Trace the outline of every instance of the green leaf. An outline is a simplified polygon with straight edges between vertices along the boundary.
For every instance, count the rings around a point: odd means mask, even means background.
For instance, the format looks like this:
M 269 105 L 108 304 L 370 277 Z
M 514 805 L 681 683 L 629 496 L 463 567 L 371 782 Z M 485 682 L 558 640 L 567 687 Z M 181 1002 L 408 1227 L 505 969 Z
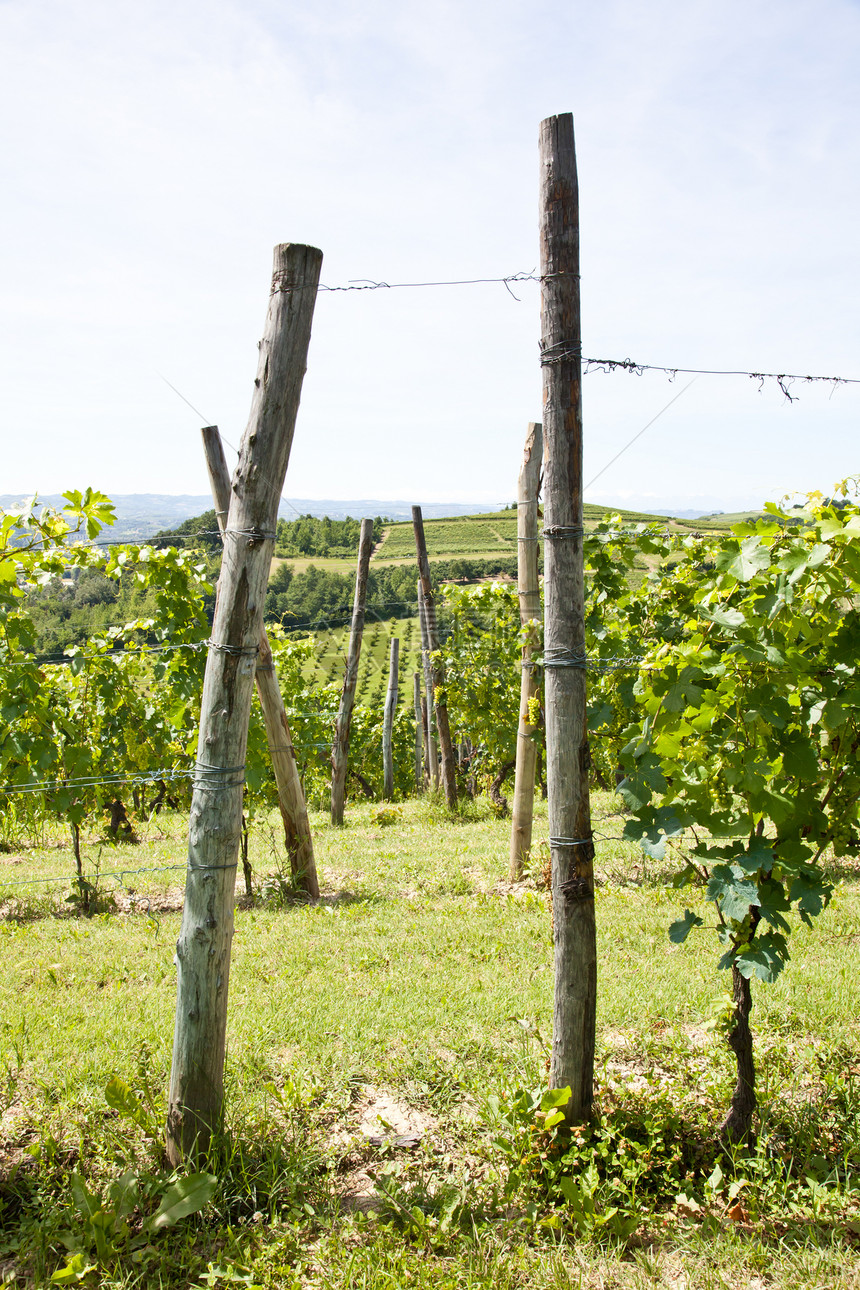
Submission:
M 669 927 L 669 939 L 676 944 L 682 944 L 687 938 L 691 930 L 695 927 L 703 925 L 703 919 L 687 908 L 682 919 L 675 920 Z
M 78 1283 L 84 1279 L 89 1273 L 97 1270 L 97 1265 L 88 1263 L 85 1253 L 77 1252 L 70 1257 L 64 1267 L 54 1272 L 51 1277 L 52 1284 L 65 1284 Z
M 540 1104 L 540 1109 L 545 1112 L 561 1107 L 566 1106 L 570 1101 L 572 1094 L 571 1088 L 567 1086 L 563 1088 L 553 1089 L 547 1090 L 542 1096 Z
M 716 901 L 724 917 L 736 922 L 742 922 L 748 916 L 750 907 L 758 904 L 758 887 L 756 883 L 746 880 L 739 869 L 725 865 L 718 865 L 712 870 L 707 889 L 707 899 Z
M 113 1076 L 108 1082 L 105 1089 L 105 1100 L 109 1106 L 123 1116 L 130 1119 L 153 1136 L 153 1126 L 151 1118 L 137 1096 L 128 1084 L 117 1076 Z
M 790 737 L 784 737 L 781 742 L 784 769 L 791 777 L 803 780 L 814 780 L 818 777 L 819 765 L 817 751 L 811 740 L 800 735 L 796 734 Z
M 808 923 L 811 917 L 820 914 L 828 902 L 832 891 L 832 885 L 814 870 L 804 870 L 794 878 L 788 893 L 788 901 L 792 904 L 796 903 L 804 921 Z
M 171 1226 L 183 1218 L 204 1208 L 210 1201 L 217 1185 L 217 1176 L 199 1172 L 180 1179 L 170 1187 L 164 1195 L 158 1209 L 149 1222 L 150 1229 L 157 1230 Z
M 702 614 L 716 625 L 722 627 L 731 632 L 745 624 L 745 617 L 739 610 L 719 608 L 708 613 Z
M 734 962 L 740 974 L 748 979 L 754 975 L 766 983 L 773 983 L 788 959 L 787 945 L 784 938 L 778 933 L 768 933 L 755 939 L 736 954 Z
M 730 547 L 717 555 L 715 562 L 717 568 L 728 573 L 740 583 L 747 583 L 758 573 L 770 565 L 771 561 L 769 549 L 762 545 L 758 537 L 748 537 L 738 545 L 733 553 Z
M 730 848 L 722 848 L 723 852 L 744 874 L 751 875 L 763 872 L 767 873 L 772 869 L 774 861 L 773 850 L 764 839 L 753 838 L 750 842 L 746 850 L 740 854 L 730 853 Z

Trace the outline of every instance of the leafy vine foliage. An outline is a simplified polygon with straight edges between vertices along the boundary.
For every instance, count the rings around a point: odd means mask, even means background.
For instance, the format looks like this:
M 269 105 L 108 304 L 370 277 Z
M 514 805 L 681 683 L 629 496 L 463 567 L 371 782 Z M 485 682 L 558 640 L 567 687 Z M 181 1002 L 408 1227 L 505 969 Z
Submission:
M 63 494 L 69 504 L 61 511 L 31 506 L 0 516 L 0 786 L 5 828 L 33 834 L 47 816 L 66 821 L 75 837 L 84 820 L 107 812 L 135 781 L 152 785 L 188 768 L 196 718 L 194 702 L 199 691 L 204 659 L 200 646 L 208 630 L 203 598 L 210 590 L 203 567 L 193 553 L 129 545 L 104 551 L 91 544 L 105 524 L 113 523 L 113 507 L 105 495 L 90 490 Z M 150 593 L 153 618 L 138 618 L 107 628 L 61 653 L 40 654 L 33 591 L 78 572 L 95 573 L 109 583 L 133 582 Z
M 643 652 L 631 693 L 636 715 L 623 732 L 621 758 L 626 774 L 619 790 L 632 814 L 624 836 L 641 841 L 647 852 L 660 857 L 668 844 L 677 848 L 684 860 L 678 884 L 702 880 L 715 909 L 721 968 L 732 970 L 736 1021 L 729 1040 L 738 1058 L 738 1084 L 724 1130 L 735 1141 L 748 1136 L 754 1107 L 752 1049 L 748 1023 L 751 977 L 771 983 L 788 962 L 793 915 L 808 924 L 827 904 L 832 888 L 823 860 L 829 847 L 839 856 L 858 854 L 860 703 L 858 595 L 860 591 L 860 508 L 814 496 L 801 514 L 768 506 L 769 518 L 737 526 L 715 544 L 688 537 L 646 585 Z M 704 919 L 689 908 L 670 928 L 671 939 L 680 944 Z

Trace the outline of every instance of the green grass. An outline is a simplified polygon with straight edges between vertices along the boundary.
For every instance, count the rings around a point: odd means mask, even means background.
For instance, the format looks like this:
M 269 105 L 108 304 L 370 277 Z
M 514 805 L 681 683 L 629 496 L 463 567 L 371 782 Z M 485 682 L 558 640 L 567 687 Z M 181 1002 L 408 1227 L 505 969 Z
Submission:
M 432 801 L 400 804 L 387 825 L 374 804 L 350 804 L 343 830 L 311 817 L 325 897 L 317 908 L 277 895 L 279 856 L 263 829 L 252 835 L 251 856 L 261 897 L 236 909 L 228 1032 L 228 1124 L 210 1163 L 220 1185 L 207 1213 L 152 1241 L 138 1262 L 120 1253 L 83 1282 L 101 1286 L 231 1285 L 227 1275 L 267 1287 L 599 1287 L 852 1287 L 860 1284 L 856 1239 L 860 1046 L 860 886 L 856 869 L 836 865 L 837 894 L 814 932 L 800 927 L 792 937 L 792 962 L 774 987 L 755 987 L 755 1026 L 763 1115 L 760 1151 L 734 1168 L 723 1158 L 724 1190 L 707 1200 L 701 1172 L 711 1169 L 716 1128 L 732 1087 L 732 1060 L 718 1029 L 709 1027 L 726 984 L 707 934 L 674 948 L 665 932 L 680 906 L 701 907 L 699 891 L 674 892 L 626 843 L 599 842 L 597 901 L 599 949 L 598 1088 L 604 1114 L 677 1125 L 671 1132 L 705 1163 L 683 1187 L 700 1208 L 676 1202 L 677 1185 L 641 1204 L 641 1221 L 627 1245 L 575 1233 L 562 1210 L 549 1210 L 534 1179 L 504 1191 L 518 1152 L 535 1140 L 529 1128 L 504 1149 L 488 1098 L 543 1083 L 551 1016 L 551 924 L 547 891 L 533 879 L 511 887 L 506 880 L 509 827 L 478 802 L 453 821 Z M 0 996 L 2 1000 L 0 1270 L 20 1283 L 43 1284 L 64 1258 L 61 1232 L 81 1229 L 68 1203 L 72 1168 L 101 1190 L 132 1163 L 150 1189 L 165 1177 L 158 1138 L 106 1108 L 103 1090 L 112 1074 L 129 1081 L 160 1123 L 169 1066 L 176 987 L 172 956 L 180 918 L 182 873 L 140 874 L 102 884 L 121 903 L 85 919 L 43 889 L 10 888 L 11 881 L 72 873 L 71 854 L 46 837 L 46 845 L 0 856 Z M 184 863 L 186 820 L 162 816 L 145 827 L 142 845 L 101 852 L 102 871 Z M 373 1146 L 361 1130 L 362 1118 L 384 1095 L 422 1135 L 417 1147 Z M 598 834 L 618 834 L 613 801 L 597 795 Z M 546 850 L 546 804 L 536 804 L 535 873 Z M 729 1216 L 728 1178 L 746 1177 L 737 1218 Z M 92 867 L 99 844 L 86 840 L 85 862 Z M 828 1175 L 823 1156 L 844 1162 Z

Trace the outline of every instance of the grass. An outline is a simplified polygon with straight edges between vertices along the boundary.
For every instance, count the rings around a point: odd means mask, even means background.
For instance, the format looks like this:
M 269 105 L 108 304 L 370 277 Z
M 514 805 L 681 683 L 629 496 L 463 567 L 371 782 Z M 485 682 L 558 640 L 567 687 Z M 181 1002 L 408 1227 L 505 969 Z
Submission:
M 836 865 L 837 893 L 815 932 L 796 930 L 791 965 L 775 985 L 754 990 L 762 1108 L 759 1150 L 744 1160 L 721 1159 L 725 1181 L 709 1191 L 716 1129 L 731 1090 L 732 1064 L 717 1022 L 725 983 L 706 935 L 679 949 L 665 933 L 680 906 L 700 903 L 697 891 L 676 892 L 625 843 L 601 841 L 598 857 L 599 964 L 598 1092 L 606 1123 L 625 1124 L 622 1148 L 646 1120 L 682 1152 L 687 1175 L 656 1174 L 655 1194 L 637 1199 L 635 1231 L 625 1240 L 574 1224 L 575 1207 L 551 1205 L 534 1147 L 542 1139 L 528 1115 L 514 1115 L 515 1091 L 543 1084 L 551 1018 L 551 931 L 547 892 L 539 879 L 547 827 L 544 803 L 537 806 L 534 878 L 512 887 L 506 880 L 509 827 L 478 802 L 453 821 L 436 803 L 410 801 L 393 807 L 393 823 L 373 803 L 349 804 L 347 827 L 333 830 L 319 814 L 312 818 L 325 898 L 312 908 L 266 878 L 280 863 L 262 832 L 252 835 L 251 854 L 261 896 L 237 906 L 228 1033 L 227 1124 L 210 1163 L 220 1182 L 210 1208 L 150 1242 L 137 1259 L 119 1249 L 82 1280 L 107 1287 L 255 1284 L 267 1287 L 629 1287 L 852 1287 L 860 1285 L 857 1243 L 860 1079 L 860 892 L 856 870 Z M 158 1136 L 169 1065 L 176 988 L 172 956 L 180 918 L 182 872 L 132 875 L 103 885 L 118 903 L 84 919 L 48 888 L 10 888 L 9 882 L 72 873 L 71 854 L 46 837 L 45 845 L 0 856 L 3 1181 L 0 1185 L 0 1274 L 17 1284 L 44 1285 L 83 1231 L 68 1199 L 73 1168 L 96 1191 L 133 1166 L 147 1195 L 167 1184 Z M 100 854 L 102 871 L 183 863 L 186 821 L 162 816 L 145 827 L 143 844 Z M 151 1112 L 149 1129 L 107 1108 L 103 1089 L 113 1074 L 128 1082 Z M 378 1122 L 374 1146 L 366 1126 L 371 1116 L 401 1117 L 414 1134 L 407 1146 Z M 599 834 L 618 833 L 613 801 L 598 794 Z M 99 852 L 92 839 L 83 853 L 90 869 Z

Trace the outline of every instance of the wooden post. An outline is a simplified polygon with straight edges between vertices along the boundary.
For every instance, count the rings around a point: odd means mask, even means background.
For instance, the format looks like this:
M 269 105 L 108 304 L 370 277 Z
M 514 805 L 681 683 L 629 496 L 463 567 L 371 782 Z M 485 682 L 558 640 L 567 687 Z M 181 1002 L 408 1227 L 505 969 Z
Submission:
M 439 788 L 439 770 L 436 740 L 434 736 L 434 690 L 433 671 L 431 662 L 426 610 L 421 582 L 418 580 L 418 596 L 419 618 L 422 643 L 422 663 L 424 675 L 425 695 L 424 709 L 425 761 L 428 788 L 435 789 Z
M 255 676 L 278 793 L 279 806 L 284 827 L 286 846 L 292 873 L 298 885 L 315 901 L 320 897 L 310 825 L 290 731 L 266 630 L 262 625 Z M 230 503 L 230 479 L 218 427 L 210 426 L 202 430 L 204 449 L 217 518 L 222 535 Z
M 336 825 L 342 825 L 344 821 L 345 786 L 347 769 L 350 726 L 354 702 L 364 624 L 366 592 L 370 557 L 372 549 L 373 520 L 364 518 L 361 525 L 354 602 L 347 662 L 341 699 L 336 720 L 335 735 L 332 749 L 331 822 Z
M 413 674 L 413 694 L 415 721 L 415 779 L 416 793 L 421 794 L 424 788 L 423 773 L 423 723 L 420 673 L 416 670 Z
M 589 801 L 584 614 L 581 363 L 578 191 L 572 114 L 545 119 L 540 126 L 540 186 L 541 358 L 543 377 L 545 632 L 544 660 L 555 977 L 551 1086 L 572 1088 L 566 1114 L 571 1122 L 586 1119 L 592 1110 L 597 971 L 592 838 Z
M 542 428 L 540 423 L 529 423 L 522 465 L 518 477 L 517 507 L 518 517 L 518 587 L 520 619 L 526 634 L 523 644 L 521 683 L 510 857 L 510 881 L 521 879 L 531 848 L 537 746 L 533 738 L 536 728 L 529 720 L 529 701 L 538 694 L 540 689 L 531 660 L 539 639 L 541 608 L 538 569 L 538 503 L 540 484 L 542 446 Z
M 394 795 L 392 740 L 393 723 L 398 700 L 399 639 L 393 635 L 390 644 L 390 658 L 389 679 L 384 708 L 383 733 L 383 797 L 390 801 Z
M 444 669 L 441 664 L 431 661 L 433 680 L 433 694 L 436 717 L 436 726 L 441 757 L 441 779 L 448 807 L 453 811 L 457 805 L 456 769 L 448 720 Z M 439 649 L 438 630 L 422 514 L 420 506 L 413 506 L 412 511 L 418 566 L 422 590 L 428 645 L 431 654 Z
M 271 291 L 249 419 L 240 448 L 225 531 L 225 543 L 203 689 L 198 750 L 189 825 L 188 866 L 182 924 L 176 949 L 177 1007 L 168 1108 L 166 1153 L 172 1165 L 203 1155 L 222 1117 L 227 1005 L 235 885 L 241 830 L 243 785 L 249 716 L 278 507 L 290 452 L 305 368 L 322 255 L 316 248 L 285 243 L 276 247 Z

